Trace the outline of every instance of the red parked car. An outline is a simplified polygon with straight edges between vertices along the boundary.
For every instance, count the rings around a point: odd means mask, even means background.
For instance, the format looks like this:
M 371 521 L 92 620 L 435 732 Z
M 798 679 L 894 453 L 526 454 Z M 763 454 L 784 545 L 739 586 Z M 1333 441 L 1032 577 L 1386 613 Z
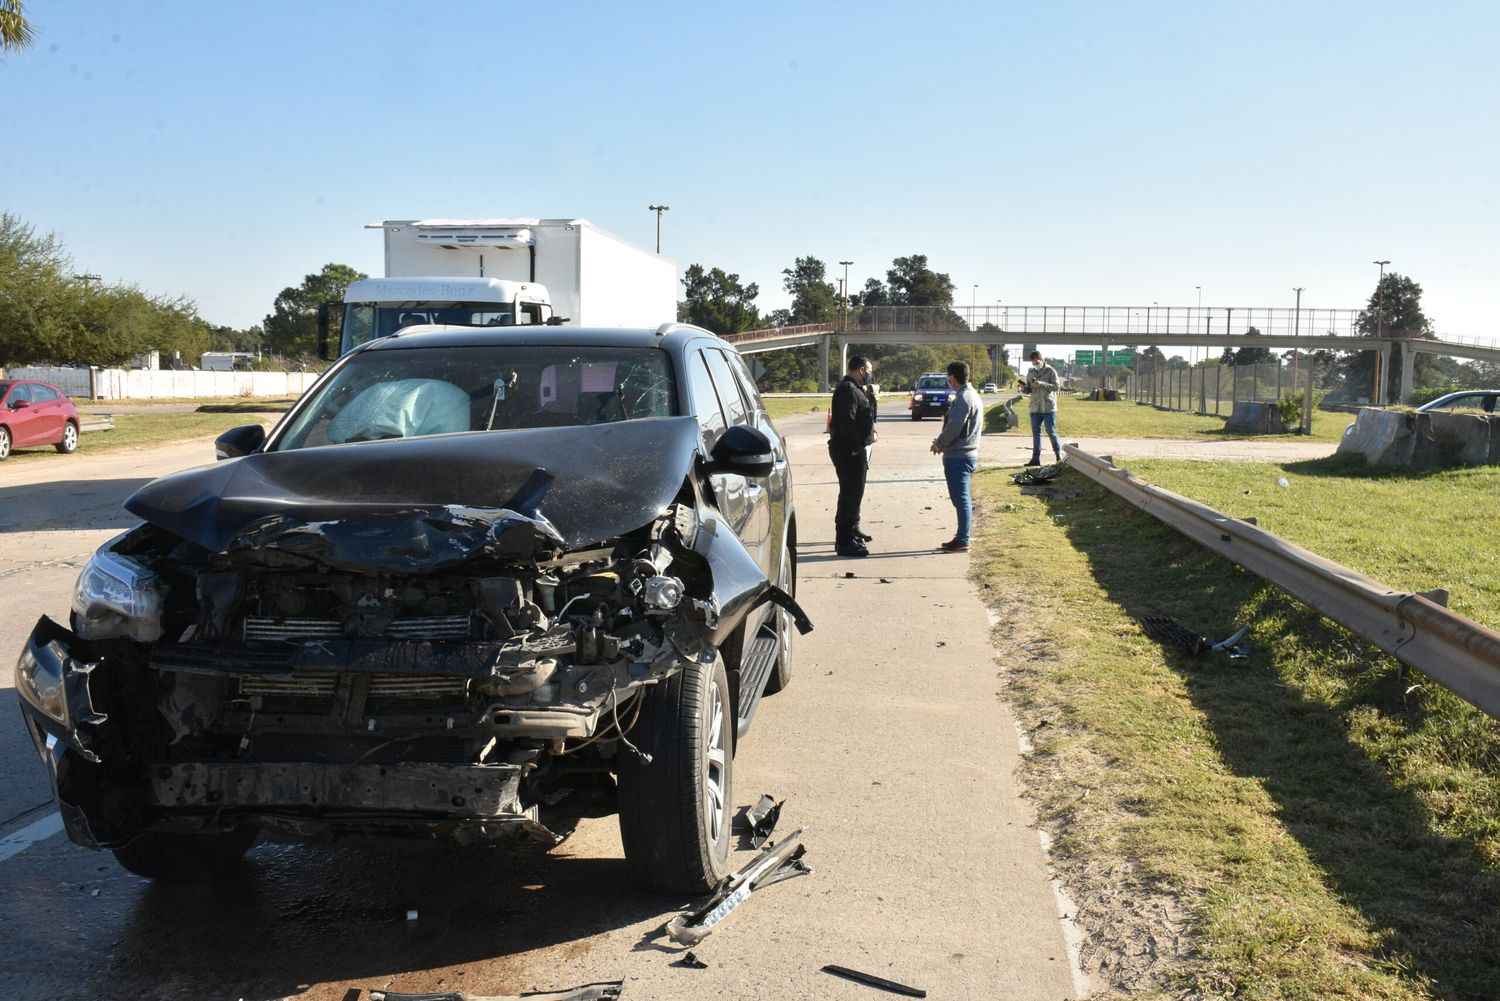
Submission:
M 76 450 L 79 439 L 79 418 L 73 403 L 56 387 L 45 383 L 17 380 L 0 382 L 0 460 L 7 459 L 13 448 L 52 444 L 60 452 L 67 454 Z

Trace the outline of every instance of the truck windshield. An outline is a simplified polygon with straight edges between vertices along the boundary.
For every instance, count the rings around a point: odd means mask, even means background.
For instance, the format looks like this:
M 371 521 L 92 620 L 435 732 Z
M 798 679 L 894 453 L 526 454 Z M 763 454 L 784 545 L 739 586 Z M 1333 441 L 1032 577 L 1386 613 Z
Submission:
M 345 307 L 342 346 L 344 352 L 370 340 L 392 334 L 405 327 L 418 324 L 446 324 L 468 326 L 510 326 L 518 323 L 514 304 L 493 302 L 440 302 L 424 301 L 403 303 L 349 303 Z M 523 325 L 542 322 L 539 310 L 524 307 L 519 321 Z
M 669 359 L 661 349 L 543 345 L 475 345 L 365 351 L 352 357 L 317 385 L 272 450 L 279 451 L 361 441 L 476 431 L 586 425 L 676 414 L 676 390 Z

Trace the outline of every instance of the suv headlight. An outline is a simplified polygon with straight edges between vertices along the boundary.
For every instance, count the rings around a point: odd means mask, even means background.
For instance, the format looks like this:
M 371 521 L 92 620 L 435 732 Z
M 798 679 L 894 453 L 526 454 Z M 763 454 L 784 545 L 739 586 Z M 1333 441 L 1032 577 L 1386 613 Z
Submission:
M 162 636 L 161 614 L 162 602 L 161 586 L 158 577 L 131 559 L 102 550 L 89 559 L 78 580 L 73 600 L 74 630 L 82 640 L 98 640 L 125 637 L 144 642 L 153 642 Z
M 68 714 L 64 683 L 60 668 L 63 659 L 40 659 L 32 653 L 32 648 L 29 643 L 22 653 L 16 668 L 16 689 L 22 699 L 59 723 L 68 725 Z

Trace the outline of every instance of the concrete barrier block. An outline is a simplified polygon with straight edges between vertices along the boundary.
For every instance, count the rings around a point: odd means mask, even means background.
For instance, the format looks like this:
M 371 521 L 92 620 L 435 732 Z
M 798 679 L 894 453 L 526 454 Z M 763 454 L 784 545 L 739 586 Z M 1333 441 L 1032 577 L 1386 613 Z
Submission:
M 1226 423 L 1226 430 L 1237 433 L 1250 434 L 1286 434 L 1286 428 L 1282 421 L 1278 407 L 1273 403 L 1242 401 L 1236 403 L 1229 419 Z
M 1476 414 L 1433 412 L 1419 414 L 1418 426 L 1424 440 L 1430 441 L 1433 454 L 1432 465 L 1483 465 L 1492 462 L 1492 440 L 1496 423 L 1494 418 Z
M 1358 412 L 1353 428 L 1344 435 L 1336 451 L 1341 454 L 1362 453 L 1370 465 L 1411 466 L 1416 443 L 1415 426 L 1415 413 L 1368 408 Z

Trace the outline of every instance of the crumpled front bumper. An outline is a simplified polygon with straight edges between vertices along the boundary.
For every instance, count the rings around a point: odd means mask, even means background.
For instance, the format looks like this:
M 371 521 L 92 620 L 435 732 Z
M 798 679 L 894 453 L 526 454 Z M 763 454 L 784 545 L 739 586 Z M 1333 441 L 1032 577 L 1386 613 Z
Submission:
M 43 615 L 28 638 L 17 665 L 17 689 L 23 720 L 52 786 L 54 797 L 69 838 L 81 846 L 96 849 L 116 846 L 128 840 L 135 832 L 120 838 L 101 834 L 97 798 L 86 793 L 99 785 L 100 756 L 92 749 L 93 729 L 107 722 L 107 716 L 95 710 L 88 679 L 98 661 L 89 660 L 90 646 L 67 629 Z M 29 661 L 37 674 L 62 680 L 67 719 L 63 722 L 43 711 L 19 676 Z

